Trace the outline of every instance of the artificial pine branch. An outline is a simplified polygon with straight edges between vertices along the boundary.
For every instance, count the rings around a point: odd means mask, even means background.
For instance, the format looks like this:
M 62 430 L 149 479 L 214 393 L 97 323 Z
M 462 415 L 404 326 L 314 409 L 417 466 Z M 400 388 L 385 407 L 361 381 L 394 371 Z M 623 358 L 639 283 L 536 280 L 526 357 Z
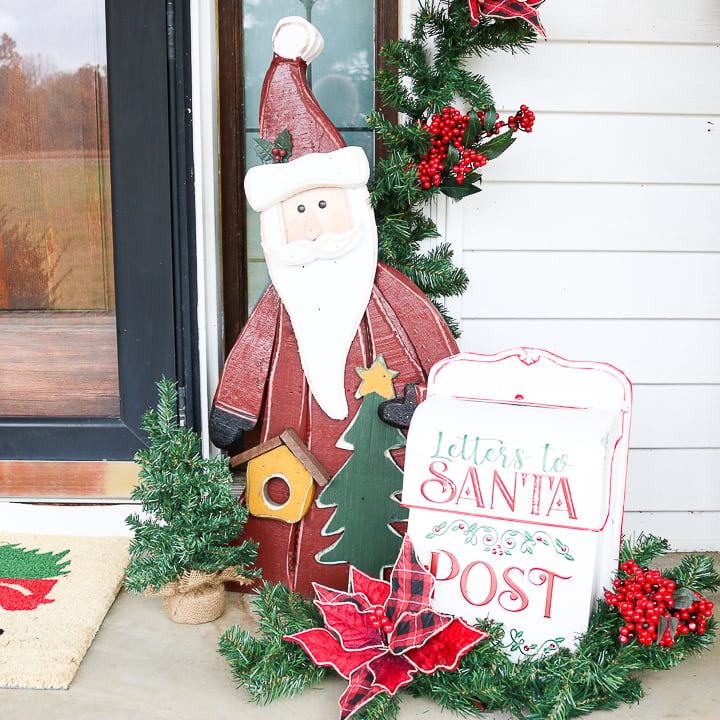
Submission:
M 673 576 L 680 585 L 701 593 L 717 591 L 720 586 L 720 574 L 715 570 L 712 559 L 708 556 L 692 554 L 683 557 L 679 564 L 679 566 L 672 571 Z
M 638 701 L 644 694 L 636 673 L 668 669 L 708 648 L 715 637 L 717 625 L 713 618 L 709 618 L 705 634 L 692 633 L 679 636 L 672 646 L 642 645 L 636 641 L 626 644 L 619 643 L 618 631 L 623 622 L 615 608 L 599 599 L 587 631 L 574 651 L 565 648 L 535 660 L 529 659 L 513 664 L 503 652 L 503 625 L 486 620 L 476 625 L 489 633 L 489 637 L 463 656 L 456 671 L 439 671 L 431 675 L 418 674 L 403 690 L 416 697 L 426 697 L 444 708 L 468 717 L 480 717 L 487 712 L 502 711 L 523 720 L 564 720 Z M 321 680 L 326 670 L 314 666 L 297 645 L 282 640 L 282 636 L 312 627 L 322 627 L 322 618 L 311 603 L 291 593 L 283 586 L 264 585 L 254 600 L 262 635 L 257 639 L 232 627 L 221 640 L 221 651 L 231 664 L 237 681 L 245 686 L 259 703 L 297 692 Z M 690 555 L 668 574 L 700 594 L 718 588 L 718 576 L 709 557 Z M 623 563 L 631 559 L 638 563 L 661 557 L 667 550 L 667 541 L 651 536 L 642 536 L 636 541 L 623 540 Z M 400 697 L 379 696 L 357 713 L 358 720 L 393 719 L 396 715 Z
M 640 566 L 645 566 L 666 553 L 669 549 L 669 543 L 666 539 L 642 533 L 634 539 L 624 536 L 621 543 L 620 560 L 621 564 L 632 559 Z
M 259 704 L 264 704 L 281 697 L 292 696 L 321 681 L 325 675 L 326 669 L 315 665 L 299 645 L 283 641 L 283 636 L 322 625 L 321 617 L 315 605 L 281 584 L 273 585 L 265 583 L 253 597 L 253 605 L 257 618 L 260 636 L 254 637 L 237 626 L 231 627 L 220 639 L 219 652 L 231 665 L 233 676 L 238 684 L 246 687 L 253 700 Z
M 393 720 L 396 718 L 400 708 L 400 700 L 398 696 L 391 696 L 384 694 L 380 694 L 375 697 L 353 716 L 357 720 Z
M 231 494 L 232 479 L 227 457 L 203 458 L 200 437 L 189 428 L 179 427 L 176 420 L 177 391 L 175 383 L 164 377 L 158 384 L 159 401 L 156 409 L 151 409 L 143 416 L 142 425 L 148 436 L 148 448 L 138 452 L 135 459 L 139 466 L 139 483 L 133 491 L 132 499 L 140 502 L 143 513 L 134 513 L 125 521 L 133 532 L 125 585 L 131 591 L 158 590 L 187 571 L 195 570 L 209 573 L 237 566 L 239 575 L 256 578 L 260 571 L 249 569 L 256 559 L 256 545 L 247 541 L 230 546 L 240 533 L 247 519 L 247 511 Z
M 378 228 L 380 260 L 408 275 L 437 305 L 457 336 L 459 327 L 447 315 L 439 298 L 463 295 L 469 280 L 464 270 L 454 266 L 449 246 L 443 246 L 438 254 L 420 250 L 422 243 L 438 236 L 434 222 L 418 220 L 432 198 L 441 192 L 458 199 L 478 190 L 480 171 L 457 179 L 461 189 L 451 181 L 424 187 L 419 180 L 418 163 L 430 150 L 430 137 L 423 127 L 433 115 L 453 106 L 459 106 L 469 113 L 485 110 L 495 114 L 492 93 L 484 78 L 466 68 L 467 59 L 497 50 L 526 52 L 536 39 L 535 30 L 523 20 L 500 20 L 481 17 L 477 26 L 471 26 L 466 0 L 427 0 L 413 16 L 410 37 L 386 43 L 380 52 L 384 64 L 376 75 L 376 86 L 384 106 L 394 108 L 403 118 L 399 124 L 389 122 L 376 112 L 370 115 L 368 123 L 386 148 L 386 156 L 377 161 L 370 191 Z M 508 140 L 500 144 L 481 143 L 482 134 L 473 136 L 474 149 L 486 148 L 486 157 L 489 161 L 512 143 Z M 443 172 L 450 173 L 450 165 Z

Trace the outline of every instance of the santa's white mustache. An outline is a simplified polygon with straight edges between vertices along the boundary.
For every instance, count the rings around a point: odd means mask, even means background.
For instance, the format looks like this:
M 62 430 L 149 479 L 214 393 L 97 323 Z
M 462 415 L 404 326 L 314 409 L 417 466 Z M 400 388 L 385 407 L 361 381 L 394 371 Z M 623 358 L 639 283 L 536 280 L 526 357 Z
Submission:
M 286 244 L 278 244 L 262 243 L 265 254 L 278 262 L 287 265 L 302 265 L 317 259 L 335 258 L 343 255 L 354 247 L 361 235 L 361 228 L 357 227 L 342 233 L 324 233 L 314 240 L 305 239 Z

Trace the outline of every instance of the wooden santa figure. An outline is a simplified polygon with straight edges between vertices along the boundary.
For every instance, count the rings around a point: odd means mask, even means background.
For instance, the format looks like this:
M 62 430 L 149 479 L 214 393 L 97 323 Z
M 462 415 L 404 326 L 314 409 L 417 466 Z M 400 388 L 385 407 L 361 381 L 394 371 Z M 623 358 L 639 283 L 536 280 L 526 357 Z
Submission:
M 274 146 L 289 133 L 291 148 L 276 149 L 271 162 L 248 170 L 244 188 L 250 206 L 261 215 L 262 244 L 271 280 L 228 357 L 215 395 L 210 418 L 211 439 L 218 447 L 238 452 L 248 431 L 260 430 L 256 442 L 265 443 L 291 429 L 304 445 L 310 457 L 327 471 L 330 483 L 314 486 L 314 497 L 305 515 L 294 523 L 268 517 L 250 517 L 244 534 L 261 543 L 257 562 L 266 581 L 287 583 L 292 589 L 310 596 L 313 582 L 345 589 L 349 562 L 376 576 L 395 561 L 402 540 L 395 526 L 406 517 L 397 499 L 403 483 L 396 450 L 404 444 L 402 433 L 381 421 L 377 408 L 412 383 L 423 383 L 434 362 L 457 352 L 456 341 L 434 306 L 406 276 L 377 261 L 377 230 L 367 188 L 370 167 L 362 149 L 348 146 L 315 100 L 306 82 L 306 67 L 322 50 L 323 40 L 316 28 L 300 17 L 281 19 L 272 35 L 274 56 L 263 85 L 259 124 L 261 138 Z M 271 510 L 289 500 L 273 496 L 270 485 L 257 491 Z M 266 479 L 286 481 L 281 468 Z

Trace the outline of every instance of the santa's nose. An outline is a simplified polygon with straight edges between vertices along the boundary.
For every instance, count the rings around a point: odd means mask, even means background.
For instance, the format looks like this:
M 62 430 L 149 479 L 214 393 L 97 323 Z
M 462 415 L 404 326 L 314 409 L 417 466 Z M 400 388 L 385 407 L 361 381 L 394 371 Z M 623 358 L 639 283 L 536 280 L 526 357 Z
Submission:
M 314 241 L 321 234 L 322 230 L 321 226 L 314 212 L 309 211 L 305 226 L 305 235 L 306 239 Z

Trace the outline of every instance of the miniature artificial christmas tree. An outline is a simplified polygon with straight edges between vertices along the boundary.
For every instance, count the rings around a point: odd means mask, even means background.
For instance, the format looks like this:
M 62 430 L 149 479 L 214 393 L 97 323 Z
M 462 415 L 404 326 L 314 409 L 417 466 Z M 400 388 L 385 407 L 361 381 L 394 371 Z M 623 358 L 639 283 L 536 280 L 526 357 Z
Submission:
M 177 389 L 174 382 L 164 378 L 158 384 L 159 399 L 157 410 L 150 410 L 143 416 L 142 427 L 149 436 L 149 448 L 137 452 L 135 460 L 140 466 L 139 483 L 132 493 L 132 499 L 141 503 L 143 513 L 130 515 L 126 521 L 135 534 L 130 544 L 130 559 L 125 585 L 134 592 L 149 591 L 163 595 L 169 614 L 178 622 L 204 622 L 220 615 L 223 609 L 223 581 L 230 580 L 242 582 L 258 576 L 259 571 L 249 569 L 256 559 L 256 546 L 248 540 L 234 546 L 229 545 L 239 534 L 247 518 L 247 512 L 230 493 L 232 480 L 227 457 L 203 458 L 199 436 L 193 430 L 179 426 L 176 420 Z M 201 598 L 213 616 L 202 619 L 183 619 L 180 601 Z

